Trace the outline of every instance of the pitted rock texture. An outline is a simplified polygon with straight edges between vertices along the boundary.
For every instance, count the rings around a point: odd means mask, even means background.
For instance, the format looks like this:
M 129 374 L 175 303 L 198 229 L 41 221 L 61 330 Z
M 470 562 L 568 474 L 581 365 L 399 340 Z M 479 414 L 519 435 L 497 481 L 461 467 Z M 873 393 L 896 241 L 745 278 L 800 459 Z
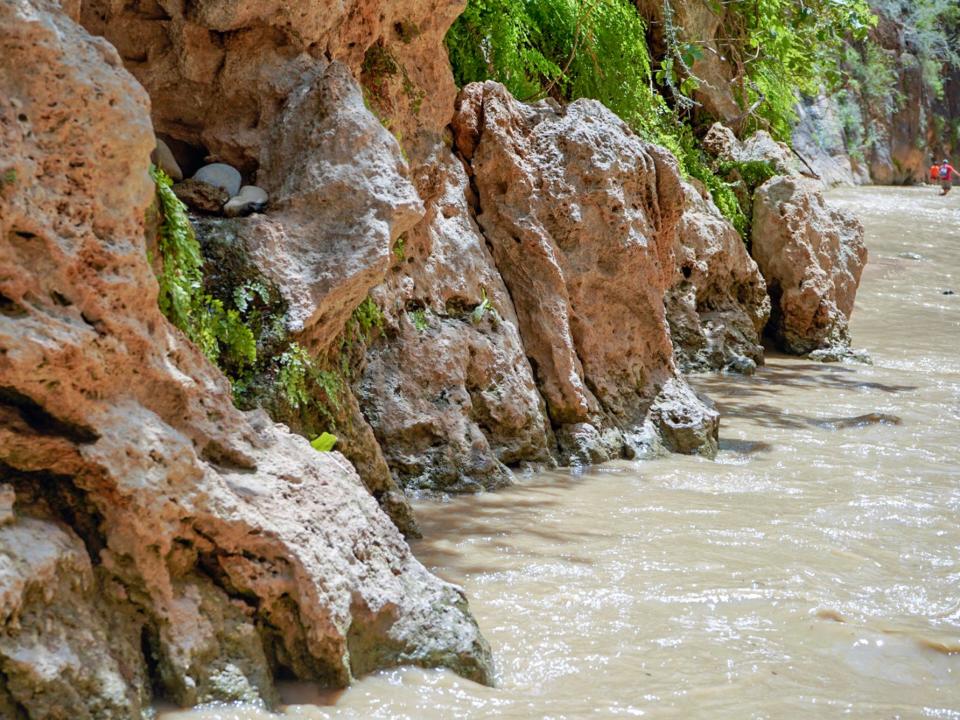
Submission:
M 718 123 L 714 123 L 703 139 L 703 146 L 712 155 L 721 160 L 740 163 L 751 162 L 768 162 L 779 175 L 799 175 L 801 170 L 799 162 L 786 144 L 777 141 L 766 131 L 760 130 L 741 141 L 730 128 Z
M 498 83 L 469 84 L 460 95 L 453 124 L 457 146 L 468 163 L 479 194 L 477 219 L 514 303 L 523 341 L 553 426 L 590 424 L 599 430 L 618 428 L 630 433 L 644 424 L 654 398 L 669 380 L 679 380 L 663 306 L 663 294 L 674 278 L 673 247 L 683 206 L 683 194 L 674 159 L 667 152 L 636 137 L 623 122 L 597 102 L 580 100 L 559 111 L 546 103 L 530 106 L 518 102 Z M 708 435 L 716 433 L 716 413 L 702 412 Z M 631 446 L 631 438 L 624 436 L 619 446 Z M 558 433 L 562 450 L 566 433 Z
M 383 281 L 393 257 L 391 248 L 400 235 L 419 221 L 424 212 L 398 143 L 365 106 L 360 87 L 344 65 L 334 62 L 305 81 L 290 97 L 267 147 L 262 150 L 261 182 L 270 190 L 271 212 L 231 223 L 245 254 L 261 274 L 278 287 L 286 303 L 287 330 L 315 357 L 324 358 L 340 352 L 343 328 L 373 287 Z M 407 535 L 418 535 L 409 504 L 391 474 L 383 453 L 345 381 L 341 393 L 338 432 L 340 447 L 357 468 L 366 485 L 397 524 Z M 297 413 L 285 413 L 277 418 L 309 436 L 320 433 L 321 427 L 307 428 Z
M 665 301 L 677 362 L 685 372 L 725 369 L 737 372 L 750 372 L 763 362 L 762 333 L 770 314 L 770 303 L 763 278 L 736 230 L 721 214 L 708 195 L 704 197 L 694 186 L 684 183 L 685 208 L 681 220 L 675 250 L 677 273 Z
M 819 350 L 850 347 L 848 325 L 861 275 L 867 260 L 867 250 L 863 241 L 863 228 L 859 220 L 849 213 L 829 206 L 824 199 L 818 182 L 804 178 L 774 177 L 755 192 L 752 237 L 752 255 L 765 279 L 772 302 L 770 322 L 767 329 L 783 350 L 797 355 Z
M 260 180 L 272 199 L 271 212 L 240 224 L 245 245 L 265 275 L 280 287 L 289 305 L 289 329 L 300 337 L 304 345 L 316 352 L 329 350 L 347 321 L 372 287 L 382 280 L 389 266 L 392 243 L 423 216 L 423 206 L 411 182 L 398 144 L 365 106 L 360 88 L 345 66 L 335 62 L 310 77 L 291 95 L 263 152 Z
M 447 124 L 456 91 L 443 43 L 445 32 L 462 10 L 465 2 L 444 0 L 388 2 L 381 0 L 349 0 L 339 3 L 306 3 L 295 0 L 201 0 L 190 3 L 167 0 L 120 3 L 109 0 L 82 0 L 82 22 L 92 34 L 102 35 L 117 48 L 124 63 L 150 93 L 154 125 L 159 132 L 240 169 L 250 181 L 260 162 L 260 151 L 280 119 L 279 114 L 288 97 L 302 84 L 302 77 L 314 74 L 331 60 L 344 63 L 358 80 L 363 74 L 379 113 L 391 120 L 391 128 L 412 141 L 419 135 L 436 135 Z
M 210 700 L 272 699 L 274 671 L 340 686 L 360 674 L 401 663 L 451 667 L 480 682 L 490 680 L 489 652 L 458 589 L 435 578 L 414 559 L 403 539 L 338 453 L 319 453 L 259 412 L 244 414 L 233 407 L 227 382 L 161 315 L 156 304 L 157 286 L 146 258 L 144 218 L 155 194 L 146 169 L 154 142 L 146 96 L 106 42 L 90 37 L 50 0 L 11 0 L 0 5 L 0 144 L 17 177 L 0 192 L 0 479 L 16 488 L 15 520 L 0 527 L 6 565 L 0 568 L 4 621 L 0 635 L 0 708 L 14 707 L 43 718 L 54 703 L 70 718 L 144 718 L 152 685 L 181 705 Z M 55 658 L 21 653 L 40 633 Z
M 412 176 L 427 209 L 426 218 L 395 243 L 392 267 L 385 281 L 371 295 L 385 312 L 385 331 L 368 349 L 366 367 L 357 388 L 362 407 L 399 482 L 409 489 L 455 491 L 497 487 L 511 482 L 510 466 L 552 463 L 552 432 L 520 339 L 514 306 L 470 213 L 467 200 L 468 180 L 461 163 L 442 144 L 426 162 L 417 166 Z

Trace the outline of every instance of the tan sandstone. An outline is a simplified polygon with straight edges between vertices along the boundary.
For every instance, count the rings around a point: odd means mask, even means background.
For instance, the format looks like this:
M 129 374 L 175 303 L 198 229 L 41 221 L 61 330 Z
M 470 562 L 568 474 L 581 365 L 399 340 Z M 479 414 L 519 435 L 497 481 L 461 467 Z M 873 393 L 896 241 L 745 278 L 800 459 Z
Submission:
M 365 413 L 396 476 L 405 487 L 420 490 L 475 490 L 503 485 L 513 480 L 509 468 L 529 464 L 552 464 L 552 432 L 520 336 L 512 300 L 470 212 L 467 199 L 468 179 L 461 164 L 442 144 L 425 163 L 417 165 L 412 176 L 427 209 L 426 217 L 394 246 L 392 267 L 385 281 L 372 294 L 385 313 L 386 331 L 368 348 L 366 366 L 357 390 Z
M 742 239 L 730 222 L 724 218 L 708 195 L 684 182 L 685 209 L 681 219 L 675 250 L 677 270 L 674 283 L 668 292 L 666 300 L 667 315 L 678 363 L 685 372 L 721 369 L 749 373 L 763 362 L 762 334 L 770 313 L 770 303 L 763 278 L 756 263 L 750 256 Z

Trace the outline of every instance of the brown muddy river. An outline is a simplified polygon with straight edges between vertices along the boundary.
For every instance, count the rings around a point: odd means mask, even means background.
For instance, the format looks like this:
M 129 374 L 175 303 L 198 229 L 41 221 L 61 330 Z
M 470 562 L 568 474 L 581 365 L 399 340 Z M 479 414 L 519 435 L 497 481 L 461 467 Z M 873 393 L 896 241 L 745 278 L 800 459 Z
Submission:
M 439 574 L 465 587 L 478 620 L 496 655 L 498 687 L 484 688 L 445 672 L 404 669 L 368 677 L 347 691 L 323 697 L 302 686 L 289 689 L 284 718 L 707 718 L 714 720 L 757 718 L 960 718 L 960 195 L 939 199 L 934 190 L 880 188 L 832 191 L 831 200 L 860 214 L 866 225 L 871 256 L 851 326 L 856 346 L 870 351 L 875 365 L 825 365 L 775 356 L 752 378 L 704 375 L 693 380 L 722 410 L 721 452 L 716 462 L 677 456 L 651 462 L 610 464 L 582 474 L 559 472 L 536 475 L 505 491 L 417 506 L 428 539 L 414 546 L 418 556 Z M 223 707 L 161 715 L 166 720 L 247 720 L 276 717 L 253 708 Z

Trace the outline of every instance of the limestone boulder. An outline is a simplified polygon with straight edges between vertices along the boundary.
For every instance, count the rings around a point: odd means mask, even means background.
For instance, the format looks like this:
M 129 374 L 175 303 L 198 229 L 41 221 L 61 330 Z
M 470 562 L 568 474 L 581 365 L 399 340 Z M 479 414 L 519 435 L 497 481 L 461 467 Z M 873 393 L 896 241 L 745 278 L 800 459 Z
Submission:
M 120 58 L 107 43 L 90 36 L 49 0 L 17 0 L 0 6 L 0 143 L 16 177 L 0 196 L 0 482 L 16 488 L 15 518 L 1 527 L 0 595 L 6 620 L 0 631 L 0 704 L 41 718 L 54 703 L 67 704 L 69 717 L 148 717 L 147 701 L 154 686 L 182 705 L 218 700 L 273 699 L 273 673 L 341 686 L 360 674 L 402 663 L 450 667 L 475 680 L 490 681 L 490 655 L 459 589 L 437 579 L 418 563 L 398 532 L 339 453 L 319 453 L 259 412 L 241 413 L 231 403 L 229 384 L 157 310 L 157 286 L 145 252 L 145 219 L 155 192 L 146 168 L 155 143 L 146 93 L 122 68 Z
M 516 309 L 521 336 L 554 427 L 589 424 L 599 431 L 614 428 L 625 433 L 619 447 L 631 447 L 630 433 L 645 422 L 653 400 L 668 380 L 680 383 L 664 311 L 664 293 L 673 281 L 675 241 L 684 201 L 675 161 L 665 150 L 640 140 L 624 123 L 598 103 L 581 99 L 561 109 L 549 104 L 525 105 L 512 98 L 503 86 L 491 82 L 466 86 L 458 99 L 454 126 L 457 147 L 469 164 L 477 194 L 477 219 Z M 702 415 L 707 436 L 716 433 L 717 415 L 706 409 Z
M 825 200 L 817 182 L 808 178 L 774 177 L 758 189 L 755 195 L 752 235 L 752 254 L 766 282 L 771 299 L 771 315 L 768 331 L 785 351 L 801 355 L 830 348 L 848 348 L 850 343 L 848 325 L 861 275 L 867 260 L 862 223 L 850 213 L 830 206 Z
M 305 79 L 302 86 L 291 96 L 263 153 L 260 182 L 271 198 L 271 214 L 253 218 L 242 226 L 243 241 L 262 272 L 280 287 L 288 303 L 289 328 L 314 352 L 326 351 L 338 337 L 352 312 L 384 277 L 389 266 L 393 242 L 423 216 L 423 205 L 412 183 L 398 143 L 365 106 L 360 87 L 345 66 L 335 62 Z
M 427 162 L 414 168 L 413 179 L 426 206 L 426 217 L 395 243 L 392 266 L 385 280 L 371 295 L 384 310 L 386 329 L 368 350 L 366 367 L 356 389 L 363 408 L 398 482 L 413 490 L 466 491 L 500 486 L 512 482 L 511 467 L 551 462 L 552 433 L 520 337 L 512 302 L 468 206 L 469 183 L 462 164 L 441 144 Z
M 762 333 L 770 314 L 770 303 L 763 278 L 756 263 L 750 256 L 743 240 L 731 224 L 718 210 L 707 193 L 702 193 L 690 184 L 684 183 L 685 208 L 680 223 L 675 250 L 677 273 L 665 301 L 677 362 L 685 372 L 726 369 L 738 372 L 749 372 L 763 362 Z

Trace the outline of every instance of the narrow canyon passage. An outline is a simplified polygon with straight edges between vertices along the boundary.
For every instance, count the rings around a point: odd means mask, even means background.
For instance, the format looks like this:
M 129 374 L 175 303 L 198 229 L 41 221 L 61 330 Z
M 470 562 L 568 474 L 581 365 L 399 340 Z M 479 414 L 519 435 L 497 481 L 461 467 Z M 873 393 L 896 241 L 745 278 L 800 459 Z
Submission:
M 287 688 L 289 718 L 581 718 L 585 717 L 728 718 L 960 718 L 960 220 L 960 197 L 939 198 L 931 188 L 862 188 L 832 191 L 831 200 L 863 218 L 871 255 L 851 322 L 855 345 L 870 352 L 875 365 L 819 364 L 772 355 L 754 377 L 698 376 L 693 382 L 716 402 L 722 414 L 720 453 L 716 462 L 677 455 L 650 462 L 609 464 L 579 475 L 567 471 L 533 476 L 504 491 L 417 504 L 426 538 L 413 548 L 425 565 L 465 587 L 475 614 L 496 655 L 498 688 L 484 688 L 445 672 L 406 669 L 370 676 L 344 692 L 322 697 L 302 686 Z M 254 708 L 223 707 L 161 714 L 164 720 L 272 717 Z

